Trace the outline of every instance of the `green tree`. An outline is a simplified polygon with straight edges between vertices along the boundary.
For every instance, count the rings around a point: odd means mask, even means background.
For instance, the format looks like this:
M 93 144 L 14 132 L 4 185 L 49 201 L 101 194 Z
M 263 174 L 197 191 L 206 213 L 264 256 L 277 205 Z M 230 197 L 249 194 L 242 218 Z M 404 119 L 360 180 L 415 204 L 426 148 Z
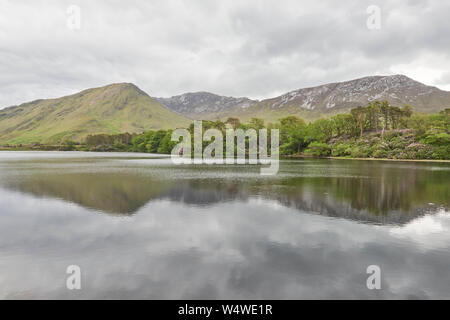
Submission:
M 369 122 L 369 129 L 378 132 L 379 127 L 380 109 L 380 103 L 379 101 L 375 101 L 370 103 L 369 103 L 367 107 L 367 115 Z
M 339 114 L 331 118 L 333 130 L 333 136 L 341 136 L 346 135 L 351 137 L 352 136 L 356 136 L 357 134 L 357 127 L 355 119 L 351 114 Z
M 363 133 L 364 125 L 366 118 L 367 112 L 366 114 L 366 109 L 361 106 L 356 107 L 358 108 L 351 109 L 351 114 L 354 118 L 358 125 L 360 130 L 360 137 L 362 137 Z
M 229 117 L 225 122 L 225 124 L 229 124 L 235 131 L 238 127 L 239 129 L 240 124 L 240 120 L 237 118 Z
M 178 142 L 172 141 L 171 142 L 172 130 L 168 130 L 164 136 L 161 140 L 157 151 L 159 153 L 166 154 L 170 154 L 177 143 Z
M 290 154 L 299 153 L 305 144 L 306 126 L 305 121 L 295 116 L 289 116 L 285 118 L 279 119 L 279 123 L 277 127 L 280 133 L 280 152 L 283 154 Z
M 263 129 L 264 127 L 264 120 L 257 118 L 252 118 L 248 124 L 248 127 L 251 128 L 252 128 L 258 131 L 259 129 Z
M 309 142 L 315 141 L 322 142 L 326 142 L 332 137 L 333 133 L 333 124 L 331 120 L 327 119 L 319 119 L 309 124 L 308 125 L 306 129 L 306 141 Z

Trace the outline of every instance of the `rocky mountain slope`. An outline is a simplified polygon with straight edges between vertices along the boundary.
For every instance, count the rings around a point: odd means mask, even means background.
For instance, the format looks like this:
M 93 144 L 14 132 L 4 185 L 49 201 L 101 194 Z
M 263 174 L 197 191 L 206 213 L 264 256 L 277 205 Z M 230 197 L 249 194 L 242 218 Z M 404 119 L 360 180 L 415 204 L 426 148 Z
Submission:
M 248 108 L 258 102 L 258 101 L 245 98 L 238 98 L 222 96 L 206 92 L 196 92 L 194 93 L 188 93 L 168 98 L 156 98 L 161 104 L 174 111 L 193 119 L 198 119 L 222 112 L 232 107 L 236 107 L 242 109 Z
M 445 92 L 435 87 L 427 86 L 402 75 L 396 75 L 392 76 L 372 76 L 344 82 L 334 83 L 293 91 L 276 98 L 265 101 L 272 108 L 281 108 L 293 105 L 309 110 L 321 110 L 326 111 L 332 109 L 340 109 L 363 104 L 377 100 L 387 100 L 394 105 L 401 105 L 408 104 L 416 108 L 424 111 L 437 110 L 441 107 L 443 103 L 448 103 L 449 92 Z
M 158 100 L 169 108 L 192 118 L 215 119 L 224 119 L 230 116 L 247 120 L 254 116 L 270 121 L 275 121 L 279 118 L 290 115 L 296 115 L 308 119 L 314 119 L 325 116 L 348 111 L 350 109 L 359 105 L 364 105 L 375 100 L 386 100 L 396 106 L 410 105 L 415 111 L 424 113 L 437 112 L 450 106 L 450 92 L 444 91 L 434 87 L 425 85 L 403 75 L 395 75 L 391 76 L 371 76 L 349 81 L 326 84 L 314 87 L 295 90 L 274 98 L 257 101 L 246 99 L 252 103 L 238 104 L 231 98 L 227 98 L 227 105 L 218 100 L 213 103 L 198 103 L 203 99 L 197 99 L 197 93 L 192 93 L 187 104 L 182 98 L 170 100 L 170 103 L 163 99 Z M 197 108 L 202 109 L 201 113 L 196 112 Z

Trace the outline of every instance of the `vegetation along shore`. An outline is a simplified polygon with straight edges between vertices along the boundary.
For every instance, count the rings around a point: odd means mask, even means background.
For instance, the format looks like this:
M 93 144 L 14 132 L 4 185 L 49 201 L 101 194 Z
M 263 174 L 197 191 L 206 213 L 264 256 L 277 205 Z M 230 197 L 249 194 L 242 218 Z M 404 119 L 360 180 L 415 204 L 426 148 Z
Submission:
M 319 119 L 308 123 L 302 119 L 295 116 L 290 116 L 280 119 L 274 123 L 264 123 L 263 119 L 253 118 L 248 123 L 241 123 L 238 118 L 229 118 L 225 121 L 203 121 L 203 129 L 215 128 L 221 130 L 224 134 L 227 127 L 235 129 L 279 129 L 280 135 L 280 155 L 285 156 L 303 156 L 357 159 L 420 160 L 450 160 L 450 108 L 434 114 L 415 113 L 409 106 L 398 107 L 392 106 L 387 102 L 374 101 L 366 106 L 354 108 L 348 113 L 338 114 L 329 118 Z M 176 143 L 171 140 L 172 130 L 152 130 L 139 134 L 122 133 L 113 135 L 103 134 L 90 135 L 83 141 L 75 141 L 67 140 L 56 144 L 48 145 L 37 143 L 1 146 L 0 150 L 25 150 L 114 151 L 139 152 L 169 154 Z M 189 129 L 193 130 L 192 124 Z

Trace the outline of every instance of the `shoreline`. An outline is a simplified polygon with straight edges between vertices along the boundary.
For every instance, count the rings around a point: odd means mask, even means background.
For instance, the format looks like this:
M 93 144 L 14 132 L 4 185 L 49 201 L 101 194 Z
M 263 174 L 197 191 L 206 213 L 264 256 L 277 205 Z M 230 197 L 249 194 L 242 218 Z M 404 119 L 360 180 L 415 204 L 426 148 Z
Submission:
M 363 160 L 368 161 L 384 161 L 405 162 L 429 162 L 446 163 L 450 163 L 450 160 L 436 159 L 399 159 L 377 158 L 362 158 L 340 157 L 335 157 L 331 156 L 327 157 L 318 157 L 306 155 L 291 155 L 289 156 L 283 156 L 286 158 L 291 158 L 298 159 L 302 158 L 317 159 L 324 159 L 345 160 Z
M 287 159 L 321 159 L 344 160 L 383 161 L 400 162 L 423 162 L 446 163 L 450 163 L 450 160 L 436 159 L 399 159 L 377 158 L 362 158 L 340 157 L 335 157 L 331 156 L 327 157 L 318 157 L 307 155 L 287 155 L 283 156 L 280 156 L 280 160 Z M 1 148 L 0 146 L 0 152 L 3 151 L 19 152 L 22 151 L 33 151 L 37 152 L 41 151 L 62 152 L 100 152 L 109 153 L 113 152 L 122 153 L 139 153 L 141 152 L 125 151 L 99 151 L 77 150 L 57 150 L 53 149 L 47 150 L 28 148 L 13 149 Z

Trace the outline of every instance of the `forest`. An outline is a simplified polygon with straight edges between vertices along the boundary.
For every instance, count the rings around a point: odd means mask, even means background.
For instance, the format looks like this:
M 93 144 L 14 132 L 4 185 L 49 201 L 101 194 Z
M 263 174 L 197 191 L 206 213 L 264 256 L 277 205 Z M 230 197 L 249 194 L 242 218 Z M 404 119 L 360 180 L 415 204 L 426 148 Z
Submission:
M 324 118 L 308 123 L 294 115 L 279 119 L 276 123 L 269 123 L 265 124 L 263 120 L 254 118 L 247 123 L 242 123 L 236 118 L 229 118 L 225 121 L 203 121 L 203 130 L 214 128 L 221 130 L 225 137 L 225 130 L 229 128 L 246 130 L 251 128 L 256 130 L 264 128 L 271 129 L 279 129 L 280 147 L 280 154 L 284 156 L 341 157 L 350 158 L 420 159 L 450 160 L 450 109 L 448 108 L 436 114 L 426 114 L 414 113 L 411 107 L 407 106 L 400 107 L 392 106 L 386 101 L 375 101 L 364 107 L 360 106 L 353 109 L 348 113 L 338 114 L 329 118 Z M 65 149 L 71 150 L 102 151 L 122 151 L 169 154 L 177 142 L 171 141 L 172 130 L 147 131 L 141 134 L 93 135 L 88 136 L 84 144 L 79 144 L 69 141 L 65 141 Z M 193 131 L 193 123 L 188 130 Z

